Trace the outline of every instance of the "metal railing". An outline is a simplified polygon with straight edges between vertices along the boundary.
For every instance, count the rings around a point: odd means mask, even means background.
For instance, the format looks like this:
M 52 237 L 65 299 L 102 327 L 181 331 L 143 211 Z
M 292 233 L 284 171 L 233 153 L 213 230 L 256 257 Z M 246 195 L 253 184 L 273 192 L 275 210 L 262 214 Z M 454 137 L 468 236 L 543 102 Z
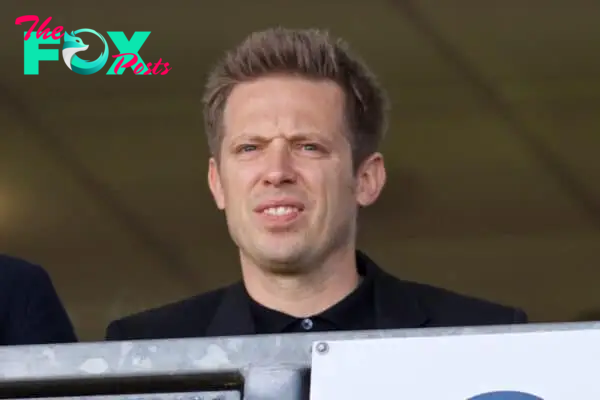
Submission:
M 327 341 L 340 340 L 435 336 L 519 332 L 559 331 L 589 329 L 600 329 L 600 323 L 565 323 L 561 324 L 536 324 L 459 328 L 434 328 L 379 331 L 361 331 L 224 337 L 189 339 L 115 342 L 76 343 L 72 344 L 0 347 L 0 399 L 13 399 L 168 400 L 307 400 L 309 395 L 312 349 L 327 348 Z

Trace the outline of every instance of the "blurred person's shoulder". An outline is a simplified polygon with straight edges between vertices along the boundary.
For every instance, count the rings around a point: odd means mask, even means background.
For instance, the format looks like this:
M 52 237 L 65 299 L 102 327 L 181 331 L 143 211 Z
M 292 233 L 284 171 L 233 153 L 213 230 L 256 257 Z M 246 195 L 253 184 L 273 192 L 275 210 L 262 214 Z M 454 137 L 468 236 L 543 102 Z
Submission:
M 49 274 L 42 266 L 23 259 L 4 254 L 0 254 L 0 291 L 2 297 L 9 296 L 14 296 L 25 297 L 31 292 L 35 292 L 40 290 L 40 288 L 47 289 L 53 287 Z
M 50 275 L 41 265 L 19 258 L 0 253 L 0 345 L 14 345 L 64 343 L 75 342 L 77 338 L 69 316 L 55 288 Z
M 0 281 L 11 284 L 17 281 L 27 280 L 31 278 L 36 279 L 43 279 L 48 276 L 47 272 L 39 265 L 25 260 L 4 254 L 0 254 L 0 273 L 2 277 Z

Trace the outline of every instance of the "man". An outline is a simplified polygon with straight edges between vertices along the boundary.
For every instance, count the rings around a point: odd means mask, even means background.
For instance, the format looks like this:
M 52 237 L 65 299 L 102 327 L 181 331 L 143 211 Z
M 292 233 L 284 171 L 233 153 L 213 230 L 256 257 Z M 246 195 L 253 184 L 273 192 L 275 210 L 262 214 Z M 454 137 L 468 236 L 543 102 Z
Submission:
M 0 345 L 23 345 L 68 343 L 77 341 L 71 321 L 58 296 L 51 280 L 46 271 L 39 266 L 22 260 L 4 255 L 0 255 Z
M 356 330 L 522 323 L 526 321 L 526 315 L 519 310 L 467 297 L 425 285 L 398 280 L 387 273 L 355 247 L 358 210 L 377 201 L 386 179 L 383 156 L 377 151 L 385 129 L 385 97 L 369 70 L 346 50 L 343 44 L 318 31 L 277 28 L 253 34 L 227 55 L 210 76 L 206 89 L 204 115 L 212 157 L 209 161 L 209 185 L 216 204 L 225 213 L 231 237 L 238 247 L 243 281 L 234 285 L 112 322 L 107 329 L 107 340 L 174 338 L 336 330 Z

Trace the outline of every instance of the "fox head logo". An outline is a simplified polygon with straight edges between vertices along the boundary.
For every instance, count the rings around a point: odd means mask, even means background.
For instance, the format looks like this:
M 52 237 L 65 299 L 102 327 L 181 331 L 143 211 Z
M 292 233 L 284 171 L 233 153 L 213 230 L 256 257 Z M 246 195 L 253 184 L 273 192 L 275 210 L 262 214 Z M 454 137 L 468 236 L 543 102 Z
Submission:
M 95 31 L 90 29 L 80 29 L 70 33 L 65 32 L 64 37 L 64 41 L 62 50 L 63 59 L 68 68 L 77 73 L 84 75 L 89 75 L 99 71 L 106 63 L 108 59 L 108 45 L 104 37 Z M 78 37 L 76 35 L 83 32 L 92 33 L 101 39 L 105 47 L 104 50 L 96 60 L 92 61 L 87 61 L 80 58 L 75 54 L 89 49 L 89 45 L 87 45 Z

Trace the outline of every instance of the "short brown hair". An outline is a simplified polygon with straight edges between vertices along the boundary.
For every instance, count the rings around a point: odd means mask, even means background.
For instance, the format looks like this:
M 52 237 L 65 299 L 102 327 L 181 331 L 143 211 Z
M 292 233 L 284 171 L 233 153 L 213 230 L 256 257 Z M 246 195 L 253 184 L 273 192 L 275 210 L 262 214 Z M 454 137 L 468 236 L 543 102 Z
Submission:
M 242 43 L 226 54 L 209 76 L 204 97 L 204 121 L 210 149 L 213 156 L 218 156 L 222 140 L 222 118 L 227 99 L 236 84 L 276 73 L 292 74 L 314 79 L 325 79 L 335 81 L 346 93 L 346 114 L 351 134 L 350 141 L 353 148 L 353 162 L 356 167 L 367 157 L 378 149 L 386 128 L 386 112 L 387 104 L 384 92 L 377 84 L 376 79 L 367 66 L 349 52 L 347 44 L 340 39 L 334 39 L 326 32 L 314 29 L 304 30 L 296 30 L 281 28 L 272 28 L 267 30 L 250 34 Z

